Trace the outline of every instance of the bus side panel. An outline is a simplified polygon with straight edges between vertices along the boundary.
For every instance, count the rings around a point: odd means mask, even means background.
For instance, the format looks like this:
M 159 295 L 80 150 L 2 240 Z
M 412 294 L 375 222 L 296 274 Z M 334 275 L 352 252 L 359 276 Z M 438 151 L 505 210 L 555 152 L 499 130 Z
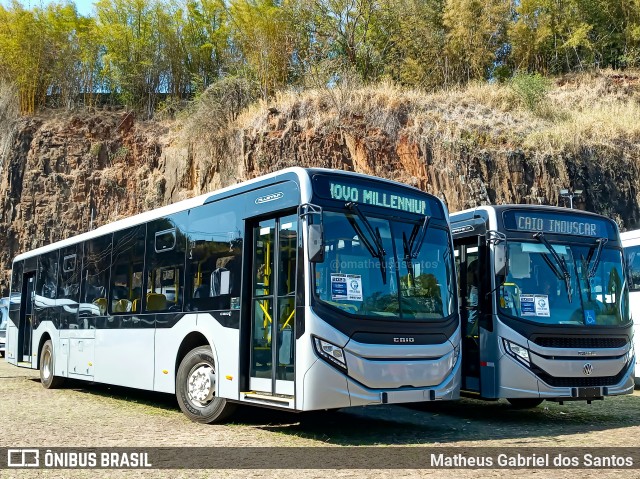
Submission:
M 7 329 L 6 334 L 5 357 L 6 361 L 13 365 L 17 365 L 18 333 L 18 329 L 13 323 L 9 321 L 7 325 Z
M 102 383 L 148 390 L 153 390 L 154 332 L 154 328 L 124 328 L 122 329 L 97 329 L 95 334 L 94 373 L 94 381 Z
M 179 348 L 185 337 L 192 332 L 197 331 L 197 314 L 188 314 L 183 317 L 174 325 L 170 328 L 156 328 L 155 342 L 154 369 L 156 373 L 154 379 L 154 383 L 153 387 L 154 391 L 175 394 L 175 378 L 177 373 L 176 366 L 176 360 Z M 216 357 L 215 350 L 213 347 L 214 357 Z
M 211 347 L 217 368 L 217 396 L 238 400 L 239 396 L 239 333 L 237 329 L 224 327 L 209 314 L 200 312 L 198 315 L 185 315 L 177 324 L 170 328 L 161 328 L 156 330 L 155 345 L 155 372 L 154 391 L 175 394 L 175 379 L 177 372 L 176 360 L 179 348 L 185 338 L 192 332 L 199 332 L 205 337 Z
M 634 344 L 636 362 L 635 367 L 635 384 L 640 386 L 640 291 L 629 292 L 630 309 L 634 325 Z

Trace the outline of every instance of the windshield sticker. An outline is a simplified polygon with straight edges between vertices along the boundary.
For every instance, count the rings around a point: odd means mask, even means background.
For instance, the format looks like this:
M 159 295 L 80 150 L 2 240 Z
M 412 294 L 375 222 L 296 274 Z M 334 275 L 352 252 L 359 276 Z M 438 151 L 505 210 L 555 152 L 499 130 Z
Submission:
M 521 294 L 520 297 L 520 307 L 522 316 L 536 316 L 535 305 L 535 300 L 534 295 L 530 294 Z
M 535 295 L 535 316 L 550 317 L 550 309 L 549 304 L 548 295 Z
M 520 308 L 522 316 L 529 316 L 550 317 L 550 308 L 548 299 L 548 295 L 521 294 L 520 297 Z
M 596 315 L 594 310 L 586 310 L 584 311 L 585 323 L 587 325 L 595 325 L 596 323 Z
M 331 294 L 332 300 L 338 300 L 361 301 L 363 300 L 362 286 L 362 280 L 361 275 L 356 275 L 337 273 L 331 273 Z

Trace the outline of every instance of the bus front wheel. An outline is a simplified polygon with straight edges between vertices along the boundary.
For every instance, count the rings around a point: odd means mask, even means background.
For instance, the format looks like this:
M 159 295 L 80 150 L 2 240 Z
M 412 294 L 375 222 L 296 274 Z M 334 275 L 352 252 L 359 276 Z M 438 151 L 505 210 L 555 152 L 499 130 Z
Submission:
M 513 408 L 518 409 L 531 409 L 536 407 L 540 405 L 543 401 L 543 399 L 537 398 L 508 398 L 507 400 Z
M 235 410 L 236 405 L 223 398 L 216 396 L 217 373 L 211 348 L 207 346 L 200 346 L 190 351 L 180 363 L 176 379 L 176 396 L 182 412 L 192 421 L 202 423 L 217 423 L 225 421 Z
M 54 354 L 51 340 L 47 340 L 42 347 L 40 355 L 40 374 L 41 384 L 47 389 L 52 389 L 60 387 L 64 381 L 64 377 L 54 376 Z

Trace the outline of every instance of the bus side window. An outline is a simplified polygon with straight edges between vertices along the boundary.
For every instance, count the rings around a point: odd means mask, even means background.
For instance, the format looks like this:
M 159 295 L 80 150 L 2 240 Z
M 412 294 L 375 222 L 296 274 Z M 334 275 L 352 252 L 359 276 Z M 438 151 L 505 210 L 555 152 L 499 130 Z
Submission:
M 62 248 L 60 252 L 58 272 L 58 291 L 57 302 L 60 315 L 60 329 L 67 329 L 73 324 L 77 323 L 77 308 L 73 306 L 79 302 L 80 288 L 80 262 L 82 247 L 81 243 Z
M 111 288 L 109 306 L 111 314 L 128 314 L 140 312 L 145 244 L 146 225 L 141 225 L 114 233 L 113 250 L 113 255 L 110 284 Z
M 109 282 L 112 253 L 112 235 L 111 234 L 85 242 L 84 247 L 85 250 L 82 271 L 81 292 L 80 297 L 79 314 L 80 318 L 90 316 L 105 316 L 107 313 L 107 300 L 109 289 Z M 78 324 L 81 329 L 87 327 L 87 322 L 79 319 Z
M 242 225 L 241 215 L 236 212 L 236 200 L 229 199 L 194 208 L 190 212 L 189 216 L 187 260 L 187 309 L 194 311 L 238 309 L 240 305 L 240 289 L 242 269 L 242 247 L 243 243 L 241 231 Z
M 183 212 L 150 222 L 147 226 L 146 245 L 146 264 L 145 281 L 146 287 L 145 312 L 175 312 L 182 311 L 184 284 L 186 234 L 186 226 L 187 212 Z
M 41 321 L 49 320 L 58 325 L 58 317 L 56 305 L 58 283 L 58 264 L 59 250 L 51 252 L 41 255 L 38 259 L 38 267 L 36 279 L 33 321 L 33 326 L 35 329 Z

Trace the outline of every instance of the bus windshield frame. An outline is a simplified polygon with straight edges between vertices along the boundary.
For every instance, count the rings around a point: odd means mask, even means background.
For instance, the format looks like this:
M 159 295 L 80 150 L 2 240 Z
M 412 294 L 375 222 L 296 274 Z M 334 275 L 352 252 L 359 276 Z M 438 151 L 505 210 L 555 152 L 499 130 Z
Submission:
M 323 220 L 325 257 L 323 262 L 314 263 L 311 276 L 313 297 L 319 303 L 350 317 L 366 320 L 383 320 L 425 322 L 436 322 L 446 320 L 457 313 L 457 294 L 455 290 L 455 270 L 451 241 L 445 223 L 425 221 L 425 216 L 397 216 L 385 208 L 362 208 L 364 219 L 360 219 L 357 214 L 346 206 L 342 208 L 323 207 Z M 371 238 L 364 221 L 368 223 L 375 237 Z
M 547 246 L 539 240 L 539 233 L 535 233 L 529 238 L 507 238 L 509 264 L 506 277 L 495 278 L 500 285 L 496 290 L 497 312 L 520 321 L 546 325 L 588 327 L 607 326 L 620 327 L 630 322 L 628 287 L 623 265 L 622 249 L 617 246 L 602 246 L 603 241 L 573 241 L 571 236 L 557 235 L 545 239 Z

